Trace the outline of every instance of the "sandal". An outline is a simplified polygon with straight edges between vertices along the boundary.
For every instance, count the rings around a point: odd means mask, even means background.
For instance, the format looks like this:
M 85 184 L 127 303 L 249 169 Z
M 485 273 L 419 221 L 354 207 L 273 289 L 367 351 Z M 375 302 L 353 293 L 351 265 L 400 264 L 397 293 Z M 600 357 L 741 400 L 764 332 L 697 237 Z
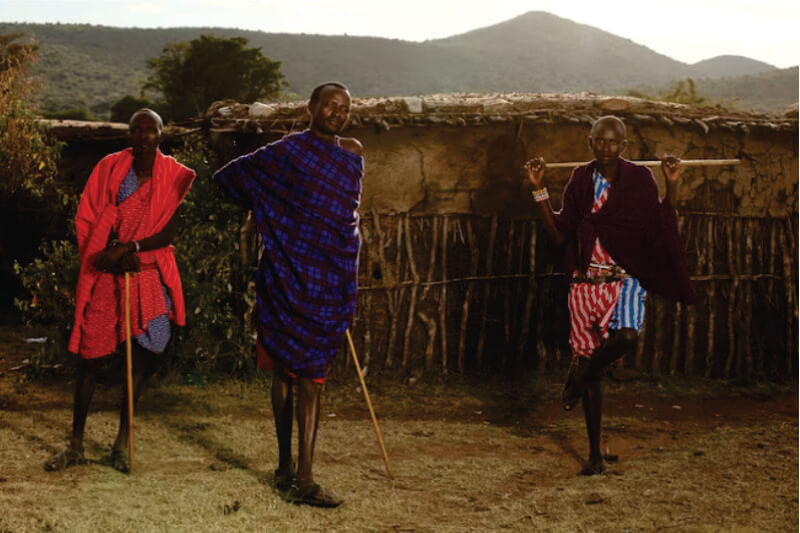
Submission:
M 298 505 L 308 505 L 313 507 L 332 508 L 338 507 L 343 501 L 332 494 L 323 490 L 318 484 L 313 483 L 304 487 L 298 487 L 295 483 L 290 487 L 286 496 L 286 501 Z
M 122 473 L 126 474 L 130 474 L 130 459 L 127 450 L 120 450 L 112 448 L 111 452 L 100 460 L 100 463 L 106 466 L 109 466 Z
M 83 449 L 77 450 L 68 447 L 54 455 L 44 464 L 44 469 L 51 472 L 65 469 L 75 465 L 83 465 L 88 463 L 83 454 Z

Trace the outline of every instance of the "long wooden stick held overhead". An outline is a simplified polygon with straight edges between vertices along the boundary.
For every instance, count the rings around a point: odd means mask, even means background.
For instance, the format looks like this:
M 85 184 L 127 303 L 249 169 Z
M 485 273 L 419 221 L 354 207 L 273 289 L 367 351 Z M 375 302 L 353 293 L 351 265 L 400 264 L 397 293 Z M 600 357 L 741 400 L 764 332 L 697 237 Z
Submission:
M 373 424 L 386 468 L 387 474 L 390 479 L 394 479 L 380 429 L 371 402 L 357 356 L 352 338 L 349 329 L 346 332 L 346 336 L 360 381 L 370 413 Z
M 691 159 L 679 161 L 683 167 L 705 166 L 723 166 L 736 165 L 740 163 L 741 159 Z M 587 162 L 558 162 L 554 163 L 546 163 L 546 168 L 572 168 L 587 164 Z M 653 167 L 661 166 L 662 162 L 659 160 L 649 160 L 645 161 L 632 161 L 630 162 L 640 166 Z
M 125 324 L 126 346 L 126 394 L 128 417 L 128 441 L 130 464 L 130 469 L 132 472 L 134 465 L 134 441 L 133 418 L 133 402 L 132 379 L 132 355 L 131 332 L 130 305 L 130 276 L 127 271 L 124 275 L 125 281 Z

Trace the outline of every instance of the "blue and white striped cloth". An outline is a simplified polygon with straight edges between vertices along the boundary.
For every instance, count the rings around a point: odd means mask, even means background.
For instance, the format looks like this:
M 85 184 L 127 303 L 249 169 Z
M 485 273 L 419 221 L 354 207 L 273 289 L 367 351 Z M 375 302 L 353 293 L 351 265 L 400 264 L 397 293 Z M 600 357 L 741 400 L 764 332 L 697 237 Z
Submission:
M 609 329 L 616 330 L 627 328 L 635 329 L 640 332 L 643 326 L 645 311 L 646 290 L 642 288 L 637 278 L 631 276 L 624 279 L 615 306 L 614 313 L 609 323 Z M 607 196 L 607 192 L 610 184 L 596 169 L 593 178 L 595 201 L 603 204 Z

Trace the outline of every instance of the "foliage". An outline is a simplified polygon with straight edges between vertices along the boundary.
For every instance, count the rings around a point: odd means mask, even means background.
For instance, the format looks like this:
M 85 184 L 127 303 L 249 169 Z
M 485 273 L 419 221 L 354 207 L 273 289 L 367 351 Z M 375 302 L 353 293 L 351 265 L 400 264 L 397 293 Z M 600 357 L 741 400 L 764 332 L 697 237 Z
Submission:
M 186 304 L 187 325 L 180 336 L 177 352 L 179 366 L 183 369 L 241 371 L 254 372 L 253 331 L 248 319 L 255 301 L 252 267 L 243 263 L 240 247 L 240 224 L 244 214 L 238 206 L 222 202 L 220 194 L 212 179 L 218 161 L 204 149 L 194 146 L 187 146 L 174 155 L 180 161 L 197 172 L 197 178 L 180 208 L 181 218 L 180 232 L 176 244 L 176 257 L 181 275 Z
M 653 95 L 690 75 L 696 81 L 698 92 L 712 100 L 738 98 L 742 106 L 762 110 L 782 111 L 798 99 L 797 68 L 780 70 L 750 61 L 715 63 L 714 69 L 700 69 L 665 57 L 635 43 L 594 29 L 540 13 L 450 38 L 413 43 L 407 41 L 361 37 L 278 34 L 223 28 L 212 29 L 216 36 L 247 39 L 250 47 L 260 47 L 270 58 L 281 61 L 281 70 L 290 85 L 288 90 L 305 98 L 317 83 L 331 78 L 346 82 L 356 96 L 427 94 L 448 91 L 505 91 L 564 92 L 588 90 L 619 95 L 636 86 Z M 98 116 L 108 116 L 110 105 L 127 94 L 138 94 L 143 80 L 147 77 L 146 58 L 158 56 L 167 43 L 196 39 L 204 30 L 193 28 L 118 28 L 71 24 L 25 24 L 0 22 L 0 33 L 21 31 L 38 35 L 44 44 L 37 72 L 45 75 L 47 84 L 41 94 L 42 109 L 54 110 L 82 106 Z M 749 69 L 770 70 L 761 74 L 741 75 Z M 558 54 L 544 54 L 541 50 L 559 50 Z
M 687 81 L 679 80 L 671 88 L 661 91 L 656 97 L 640 90 L 631 90 L 626 93 L 629 96 L 651 100 L 677 103 L 689 105 L 700 105 L 708 102 L 708 98 L 698 95 L 696 85 L 692 78 L 687 78 Z
M 34 362 L 35 367 L 64 362 L 75 309 L 75 297 L 74 293 L 80 268 L 80 262 L 76 245 L 67 241 L 42 242 L 39 248 L 41 256 L 24 267 L 15 261 L 14 269 L 25 289 L 31 293 L 31 300 L 15 299 L 15 304 L 22 313 L 24 322 L 30 326 L 35 326 L 48 338 Z
M 56 163 L 59 147 L 48 143 L 41 128 L 35 121 L 36 116 L 29 102 L 36 89 L 35 81 L 29 72 L 30 65 L 36 61 L 37 46 L 31 42 L 20 43 L 21 34 L 0 35 L 0 205 L 5 205 L 10 197 L 21 190 L 40 195 L 46 184 L 56 173 Z
M 86 109 L 71 108 L 62 110 L 45 112 L 44 117 L 49 119 L 66 120 L 88 121 L 97 120 L 97 117 L 94 116 Z
M 225 99 L 233 99 L 244 102 L 251 102 L 261 98 L 276 98 L 284 84 L 279 62 L 271 60 L 264 56 L 258 48 L 246 48 L 247 38 L 222 38 L 211 35 L 202 35 L 189 42 L 178 42 L 167 45 L 163 50 L 161 56 L 148 59 L 147 66 L 150 74 L 143 88 L 157 91 L 163 95 L 167 117 L 173 120 L 182 120 L 203 114 L 213 101 Z

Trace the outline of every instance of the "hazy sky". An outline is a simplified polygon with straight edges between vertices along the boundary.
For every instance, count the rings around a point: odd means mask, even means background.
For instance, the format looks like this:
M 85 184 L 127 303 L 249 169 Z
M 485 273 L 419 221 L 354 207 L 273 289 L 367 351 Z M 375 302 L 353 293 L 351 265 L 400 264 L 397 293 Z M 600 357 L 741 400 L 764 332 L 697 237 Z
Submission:
M 666 0 L 659 2 L 624 0 L 573 1 L 569 0 L 487 0 L 482 2 L 449 0 L 343 0 L 331 1 L 309 0 L 103 0 L 0 0 L 0 22 L 61 22 L 144 27 L 204 26 L 230 27 L 271 32 L 365 35 L 420 41 L 449 36 L 507 20 L 528 11 L 544 11 L 624 37 L 678 60 L 690 63 L 722 54 L 742 55 L 781 67 L 795 66 L 800 62 L 800 2 L 792 0 Z

